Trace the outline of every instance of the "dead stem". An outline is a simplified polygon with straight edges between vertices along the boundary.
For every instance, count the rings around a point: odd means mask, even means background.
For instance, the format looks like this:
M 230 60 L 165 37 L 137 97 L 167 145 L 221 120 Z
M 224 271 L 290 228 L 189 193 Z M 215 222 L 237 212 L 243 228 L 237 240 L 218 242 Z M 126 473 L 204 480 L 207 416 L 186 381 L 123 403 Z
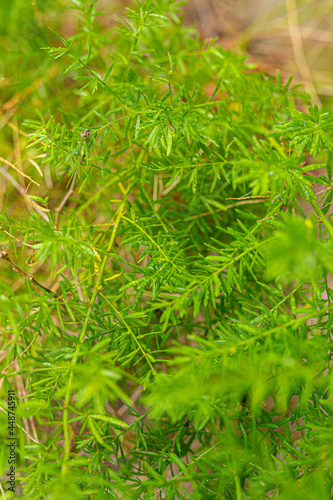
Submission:
M 5 168 L 1 167 L 0 166 L 0 171 L 3 175 L 17 190 L 24 198 L 30 204 L 27 204 L 28 208 L 33 207 L 41 216 L 46 222 L 50 222 L 49 221 L 48 215 L 38 208 L 37 204 L 32 205 L 31 201 L 27 196 L 25 191 L 19 183 L 7 172 Z
M 66 203 L 67 201 L 74 191 L 74 187 L 77 176 L 77 171 L 75 171 L 75 173 L 72 179 L 69 189 L 59 205 L 55 210 L 56 214 L 55 219 L 55 226 L 57 226 L 60 212 Z M 81 143 L 81 148 L 84 140 L 89 137 L 91 133 L 89 129 L 86 129 L 81 135 L 82 140 Z M 84 151 L 79 162 L 81 166 L 83 162 L 85 158 L 85 153 Z
M 12 163 L 9 161 L 1 157 L 0 156 L 0 161 L 1 161 L 12 168 L 16 171 L 21 175 L 26 178 L 30 180 L 29 181 L 37 185 L 38 186 L 40 186 L 37 182 L 32 179 L 31 178 L 31 177 L 25 174 L 20 170 Z
M 28 279 L 36 288 L 39 288 L 52 295 L 56 296 L 55 292 L 44 286 L 35 280 L 34 276 L 28 273 L 22 269 L 13 262 L 8 255 L 9 254 L 5 251 L 0 251 L 0 259 L 4 259 L 5 260 L 11 265 L 12 269 Z
M 29 246 L 27 247 L 33 248 L 33 245 L 28 244 L 17 238 L 4 229 L 1 225 L 0 227 L 0 231 L 1 230 L 11 238 L 18 242 L 19 243 L 24 246 Z
M 77 171 L 76 171 L 72 179 L 69 189 L 59 205 L 55 210 L 56 214 L 55 219 L 55 224 L 57 227 L 59 216 L 59 215 L 62 209 L 71 195 L 73 194 L 74 190 L 74 186 L 77 176 Z
M 1 373 L 4 374 L 16 361 L 26 353 L 35 341 L 39 334 L 39 332 L 38 332 L 28 346 L 23 350 L 21 354 L 14 359 Z

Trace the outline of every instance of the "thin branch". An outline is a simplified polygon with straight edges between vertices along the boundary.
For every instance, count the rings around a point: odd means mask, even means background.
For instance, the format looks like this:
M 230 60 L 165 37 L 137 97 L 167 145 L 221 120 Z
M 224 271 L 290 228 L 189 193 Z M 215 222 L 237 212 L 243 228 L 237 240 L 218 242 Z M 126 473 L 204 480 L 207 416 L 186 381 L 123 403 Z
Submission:
M 39 442 L 30 435 L 27 432 L 24 428 L 24 427 L 17 423 L 16 422 L 16 426 L 20 428 L 30 439 L 38 444 L 40 444 Z M 8 414 L 8 412 L 4 409 L 1 407 L 0 406 L 0 411 L 4 412 L 4 413 Z M 1 487 L 1 484 L 0 482 L 0 486 L 2 493 L 3 491 Z
M 13 239 L 24 246 L 27 246 L 31 248 L 34 248 L 33 245 L 28 244 L 17 238 L 4 229 L 1 225 L 0 227 L 0 231 L 1 230 L 11 238 Z
M 116 308 L 112 302 L 108 300 L 106 296 L 100 292 L 100 296 L 104 298 L 104 299 L 111 307 L 116 314 L 116 318 L 117 318 L 119 322 L 123 323 L 128 332 L 141 351 L 149 366 L 152 372 L 156 372 L 147 354 L 139 341 L 136 337 L 133 331 L 126 321 L 122 315 Z
M 17 423 L 16 422 L 17 427 L 18 427 L 33 441 L 38 444 L 42 444 L 40 442 L 35 439 L 29 434 L 28 433 L 24 428 L 24 427 Z M 40 454 L 39 452 L 39 456 L 41 456 Z
M 68 406 L 69 405 L 73 379 L 74 375 L 74 370 L 78 361 L 81 346 L 86 334 L 88 324 L 96 298 L 99 292 L 103 274 L 112 247 L 114 243 L 117 231 L 120 221 L 123 216 L 123 210 L 127 201 L 130 192 L 134 184 L 133 182 L 128 188 L 119 207 L 112 233 L 107 248 L 107 252 L 102 261 L 92 296 L 89 302 L 89 307 L 81 330 L 78 339 L 79 340 L 73 357 L 71 361 L 70 372 L 65 396 L 63 416 L 64 442 L 65 441 L 62 467 L 61 470 L 63 476 L 66 473 L 67 469 L 70 450 L 70 445 L 69 424 L 68 419 L 69 415 Z
M 5 500 L 6 497 L 3 489 L 1 483 L 0 484 L 0 489 L 3 497 Z
M 262 199 L 256 200 L 250 199 L 243 199 L 245 200 L 234 204 L 225 205 L 224 209 L 218 209 L 214 210 L 214 213 L 209 211 L 208 211 L 185 218 L 184 221 L 188 221 L 215 214 L 224 211 L 228 210 L 228 209 L 237 207 L 241 205 L 250 204 L 256 204 L 261 203 L 266 200 Z M 229 199 L 240 199 L 238 198 L 226 198 Z
M 30 343 L 24 350 L 21 354 L 14 359 L 1 373 L 4 374 L 14 363 L 26 353 L 35 341 L 39 334 L 39 332 L 38 332 Z
M 71 182 L 69 189 L 59 205 L 55 210 L 56 214 L 55 225 L 59 224 L 58 223 L 59 214 L 69 198 L 73 193 L 74 191 L 74 187 L 77 176 L 77 170 L 76 170 Z M 89 137 L 91 133 L 89 129 L 86 129 L 85 131 L 81 133 L 81 137 L 82 139 L 81 143 L 81 147 L 82 149 L 83 142 L 85 139 Z M 83 152 L 79 163 L 82 164 L 84 159 L 85 159 L 85 152 Z
M 39 187 L 40 185 L 29 176 L 25 174 L 14 165 L 14 164 L 7 160 L 2 157 L 0 157 L 0 161 L 1 161 L 12 168 L 16 171 L 21 175 L 26 178 L 31 182 L 35 184 Z
M 34 276 L 28 273 L 22 269 L 11 260 L 6 251 L 0 251 L 0 259 L 4 259 L 6 261 L 11 265 L 12 269 L 28 279 L 36 288 L 39 288 L 50 294 L 57 297 L 57 295 L 53 291 L 41 284 L 35 280 Z
M 62 209 L 71 195 L 73 194 L 74 190 L 74 186 L 77 176 L 77 171 L 76 171 L 72 179 L 69 189 L 59 205 L 55 210 L 56 214 L 55 224 L 57 227 L 59 215 Z
M 41 210 L 40 210 L 36 204 L 34 205 L 31 204 L 31 200 L 27 197 L 25 190 L 20 185 L 6 170 L 4 167 L 0 167 L 0 171 L 4 176 L 17 190 L 29 203 L 29 206 L 33 206 L 35 209 L 42 217 L 46 222 L 49 222 L 49 217 Z

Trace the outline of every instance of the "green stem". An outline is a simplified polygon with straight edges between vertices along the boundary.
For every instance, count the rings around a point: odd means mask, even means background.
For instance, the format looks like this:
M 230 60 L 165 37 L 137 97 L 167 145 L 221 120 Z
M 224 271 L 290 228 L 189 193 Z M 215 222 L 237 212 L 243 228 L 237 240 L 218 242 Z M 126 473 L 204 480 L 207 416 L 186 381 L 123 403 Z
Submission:
M 146 360 L 150 368 L 152 373 L 156 373 L 153 366 L 149 358 L 149 357 L 136 337 L 133 331 L 126 321 L 122 315 L 122 313 L 116 309 L 112 302 L 107 299 L 104 294 L 100 293 L 101 297 L 106 301 L 115 313 L 126 328 L 128 332 L 135 342 L 142 353 L 143 356 Z
M 182 273 L 182 271 L 173 261 L 174 259 L 171 260 L 163 250 L 160 245 L 158 245 L 154 239 L 149 235 L 147 231 L 146 231 L 139 225 L 134 221 L 126 217 L 124 217 L 124 221 L 125 220 L 133 225 L 143 233 L 159 251 L 166 261 L 173 265 L 179 273 Z
M 106 264 L 109 256 L 108 255 L 115 241 L 116 234 L 129 193 L 133 186 L 133 182 L 126 192 L 119 208 L 107 249 L 107 253 L 104 257 L 99 270 L 92 297 L 89 303 L 89 307 L 86 315 L 85 320 L 78 338 L 79 342 L 78 343 L 73 357 L 71 362 L 69 378 L 65 396 L 63 418 L 63 427 L 65 443 L 65 447 L 62 467 L 61 472 L 63 476 L 66 473 L 70 450 L 69 424 L 68 419 L 69 415 L 68 406 L 70 400 L 72 384 L 75 369 L 79 356 L 81 345 L 84 340 L 87 327 L 96 298 L 98 294 Z
M 333 228 L 331 224 L 322 211 L 318 204 L 315 200 L 310 200 L 310 202 L 312 206 L 318 215 L 329 232 L 332 238 L 333 238 Z

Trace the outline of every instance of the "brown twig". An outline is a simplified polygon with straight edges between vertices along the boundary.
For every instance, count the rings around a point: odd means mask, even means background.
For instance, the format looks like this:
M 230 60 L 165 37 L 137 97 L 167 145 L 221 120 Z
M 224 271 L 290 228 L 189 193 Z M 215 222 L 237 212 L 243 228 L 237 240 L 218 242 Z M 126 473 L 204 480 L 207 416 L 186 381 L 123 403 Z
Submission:
M 224 205 L 226 206 L 222 209 L 217 209 L 213 212 L 215 213 L 219 213 L 219 212 L 228 210 L 228 209 L 237 207 L 241 205 L 250 204 L 256 204 L 261 203 L 266 200 L 261 199 L 257 200 L 257 199 L 252 200 L 252 199 L 247 200 L 247 199 L 244 200 L 234 204 Z M 212 212 L 208 211 L 202 213 L 191 216 L 188 217 L 183 220 L 187 221 L 207 216 L 212 215 Z
M 59 205 L 55 210 L 56 214 L 55 223 L 57 226 L 58 222 L 59 215 L 62 209 L 71 195 L 73 194 L 74 190 L 74 186 L 77 176 L 77 171 L 76 171 L 72 179 L 69 189 Z M 81 144 L 81 148 L 84 140 L 89 137 L 91 133 L 89 129 L 86 129 L 85 131 L 81 133 L 81 137 L 82 139 Z M 79 163 L 82 164 L 84 159 L 85 159 L 85 153 L 83 152 Z
M 14 359 L 1 373 L 4 374 L 17 360 L 25 354 L 32 345 L 38 336 L 39 334 L 39 332 L 38 332 L 28 346 L 23 350 L 21 354 Z
M 25 390 L 23 384 L 22 375 L 19 375 L 19 373 L 15 373 L 15 383 L 18 393 L 18 401 L 22 401 L 25 395 Z M 23 416 L 22 417 L 22 428 L 24 429 L 27 436 L 30 436 L 29 431 L 30 433 L 29 424 L 29 420 Z M 30 442 L 30 437 L 28 437 L 27 444 L 31 443 Z M 16 365 L 18 369 L 18 362 Z M 19 372 L 19 370 L 16 371 Z
M 41 444 L 37 439 L 35 439 L 29 434 L 28 433 L 24 428 L 25 427 L 23 427 L 17 423 L 16 422 L 17 427 L 18 427 L 33 441 L 38 444 Z M 40 452 L 39 454 L 38 452 L 39 456 L 40 458 L 41 456 Z M 31 416 L 30 418 L 32 418 Z M 36 434 L 35 437 L 36 438 Z
M 7 125 L 12 116 L 16 113 L 16 108 L 11 108 L 13 109 L 8 110 L 5 114 L 1 116 L 0 121 L 0 130 Z
M 13 239 L 24 246 L 27 246 L 33 248 L 33 245 L 28 244 L 17 238 L 4 229 L 1 225 L 0 227 L 0 231 L 1 230 L 11 238 Z
M 15 179 L 7 172 L 5 168 L 1 167 L 0 166 L 0 171 L 5 178 L 11 183 L 24 198 L 26 200 L 28 199 L 29 203 L 29 207 L 34 207 L 34 208 L 42 217 L 46 222 L 49 222 L 49 217 L 43 211 L 39 209 L 37 205 L 32 205 L 31 202 L 27 196 L 25 191 Z
M 4 259 L 6 261 L 11 265 L 12 269 L 28 279 L 36 288 L 39 288 L 52 295 L 57 296 L 53 291 L 46 287 L 41 284 L 35 280 L 34 276 L 28 273 L 22 269 L 13 262 L 8 255 L 9 254 L 5 251 L 0 251 L 0 259 Z
M 62 209 L 71 195 L 73 194 L 74 190 L 74 186 L 77 176 L 77 171 L 76 171 L 72 179 L 69 189 L 59 205 L 55 210 L 56 214 L 55 224 L 57 227 L 59 215 Z

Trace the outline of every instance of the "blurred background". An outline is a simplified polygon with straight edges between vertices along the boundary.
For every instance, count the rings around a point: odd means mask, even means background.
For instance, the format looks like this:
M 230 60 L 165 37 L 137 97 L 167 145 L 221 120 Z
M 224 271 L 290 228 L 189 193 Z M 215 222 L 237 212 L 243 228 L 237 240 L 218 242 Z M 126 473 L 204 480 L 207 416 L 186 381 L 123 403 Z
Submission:
M 278 68 L 285 81 L 292 73 L 295 83 L 303 83 L 315 103 L 324 103 L 327 108 L 333 108 L 333 0 L 189 0 L 183 7 L 185 24 L 193 24 L 197 26 L 203 38 L 217 38 L 218 42 L 225 48 L 234 50 L 238 53 L 247 52 L 250 62 L 257 64 L 258 69 L 274 75 Z M 77 28 L 77 19 L 69 7 L 76 7 L 81 3 L 77 0 L 0 0 L 0 47 L 2 58 L 0 62 L 0 75 L 3 85 L 7 85 L 11 75 L 15 80 L 15 74 L 18 68 L 11 68 L 12 76 L 6 69 L 6 58 L 12 60 L 15 51 L 17 60 L 21 60 L 20 53 L 24 52 L 28 62 L 28 55 L 33 56 L 33 47 L 42 46 L 51 42 L 49 26 L 66 37 L 75 33 Z M 95 9 L 108 12 L 96 19 L 107 28 L 111 28 L 115 23 L 114 15 L 124 12 L 124 7 L 131 4 L 133 0 L 96 0 Z M 21 71 L 20 78 L 24 81 L 24 76 Z M 29 69 L 33 69 L 29 61 Z
M 100 31 L 105 32 L 116 26 L 116 14 L 125 15 L 125 7 L 131 5 L 135 0 L 0 0 L 0 208 L 11 205 L 14 213 L 17 200 L 17 192 L 25 194 L 26 184 L 22 176 L 18 176 L 18 182 L 13 177 L 12 164 L 38 169 L 38 161 L 26 158 L 27 135 L 30 130 L 23 125 L 26 120 L 43 120 L 56 109 L 62 119 L 73 112 L 73 90 L 69 75 L 63 76 L 57 60 L 52 59 L 43 49 L 50 46 L 60 47 L 61 43 L 54 31 L 65 37 L 75 35 L 83 29 L 77 16 L 78 10 L 83 3 L 105 13 L 95 18 L 95 22 L 100 24 Z M 310 95 L 312 101 L 328 111 L 333 111 L 333 0 L 190 0 L 186 3 L 181 0 L 185 25 L 195 25 L 204 39 L 213 39 L 224 48 L 235 51 L 238 55 L 247 54 L 248 61 L 267 74 L 274 75 L 279 71 L 285 83 L 292 74 L 293 85 L 300 84 Z M 45 182 L 52 186 L 46 170 Z M 34 210 L 26 200 L 27 210 Z M 98 46 L 98 40 L 92 39 L 92 44 Z M 16 189 L 7 189 L 10 184 Z M 63 187 L 59 187 L 61 196 Z
M 189 0 L 183 7 L 185 24 L 197 25 L 202 38 L 216 38 L 223 48 L 234 50 L 237 54 L 248 53 L 249 62 L 255 63 L 260 70 L 273 75 L 278 69 L 285 81 L 293 74 L 293 83 L 302 83 L 314 102 L 331 108 L 333 104 L 333 0 Z M 116 11 L 121 5 L 130 5 L 131 1 L 109 0 L 98 0 L 96 6 L 100 6 L 101 10 Z
M 331 107 L 333 91 L 333 6 L 332 0 L 190 0 L 185 9 L 185 16 L 186 22 L 197 24 L 203 37 L 218 37 L 219 41 L 223 47 L 233 49 L 238 52 L 246 52 L 251 62 L 257 63 L 259 69 L 271 74 L 278 69 L 285 80 L 290 74 L 294 75 L 294 83 L 302 82 L 314 101 L 318 103 L 323 102 Z

